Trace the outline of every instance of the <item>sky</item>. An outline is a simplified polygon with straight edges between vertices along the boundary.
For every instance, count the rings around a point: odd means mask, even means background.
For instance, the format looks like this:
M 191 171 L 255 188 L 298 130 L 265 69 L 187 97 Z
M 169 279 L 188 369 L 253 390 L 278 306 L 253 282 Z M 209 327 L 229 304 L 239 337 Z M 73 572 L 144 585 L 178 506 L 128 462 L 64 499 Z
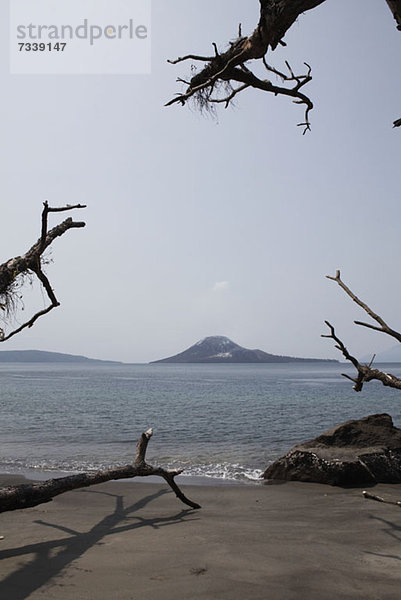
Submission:
M 73 216 L 86 222 L 86 228 L 68 232 L 54 243 L 47 272 L 61 306 L 3 345 L 0 350 L 39 349 L 128 362 L 147 362 L 175 354 L 209 335 L 226 335 L 243 346 L 273 353 L 304 357 L 341 358 L 331 342 L 320 337 L 326 330 L 324 319 L 330 320 L 350 351 L 359 357 L 394 346 L 389 337 L 354 326 L 352 321 L 366 316 L 327 276 L 340 268 L 343 280 L 394 328 L 400 330 L 399 299 L 401 291 L 399 186 L 401 130 L 392 128 L 392 121 L 401 117 L 400 34 L 385 1 L 330 0 L 301 16 L 285 37 L 287 46 L 269 54 L 268 61 L 281 69 L 287 59 L 296 71 L 304 72 L 304 60 L 312 66 L 313 81 L 306 87 L 315 107 L 310 115 L 312 131 L 303 136 L 297 124 L 303 120 L 303 109 L 286 98 L 248 89 L 237 97 L 234 108 L 219 107 L 216 119 L 179 105 L 166 108 L 164 104 L 183 88 L 175 78 L 189 76 L 190 64 L 170 65 L 166 61 L 188 53 L 209 54 L 214 41 L 223 49 L 236 35 L 240 21 L 243 33 L 251 33 L 258 21 L 258 1 L 204 0 L 200 3 L 183 0 L 152 0 L 152 70 L 150 75 L 10 75 L 8 51 L 8 2 L 0 0 L 1 156 L 1 212 L 0 263 L 27 250 L 39 236 L 42 201 L 57 206 L 72 203 L 86 203 L 88 207 Z M 17 323 L 45 301 L 40 293 L 28 287 Z M 57 215 L 51 215 L 51 226 L 58 223 Z

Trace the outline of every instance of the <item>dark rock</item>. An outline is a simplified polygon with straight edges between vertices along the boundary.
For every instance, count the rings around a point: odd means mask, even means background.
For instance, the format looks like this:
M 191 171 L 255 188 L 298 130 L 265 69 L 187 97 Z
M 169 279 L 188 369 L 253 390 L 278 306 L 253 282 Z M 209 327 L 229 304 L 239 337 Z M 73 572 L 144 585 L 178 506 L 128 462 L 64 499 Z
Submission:
M 266 469 L 263 478 L 271 480 L 296 480 L 344 486 L 355 486 L 379 483 L 401 483 L 401 429 L 394 427 L 391 416 L 387 414 L 376 414 L 357 420 L 352 420 L 331 429 L 314 439 L 294 447 L 284 456 L 276 461 Z

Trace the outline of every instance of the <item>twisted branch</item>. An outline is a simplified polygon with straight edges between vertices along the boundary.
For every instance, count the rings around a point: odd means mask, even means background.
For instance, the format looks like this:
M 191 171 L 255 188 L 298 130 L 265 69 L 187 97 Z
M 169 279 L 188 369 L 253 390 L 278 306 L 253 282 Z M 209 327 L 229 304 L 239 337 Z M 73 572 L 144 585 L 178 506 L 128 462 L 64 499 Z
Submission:
M 237 38 L 225 52 L 219 53 L 214 43 L 215 56 L 202 56 L 191 54 L 167 62 L 171 64 L 176 64 L 187 61 L 206 63 L 200 72 L 193 75 L 185 92 L 177 95 L 166 104 L 167 107 L 179 102 L 183 106 L 192 98 L 202 108 L 218 103 L 224 103 L 226 108 L 237 94 L 250 87 L 272 93 L 276 96 L 281 95 L 292 97 L 296 103 L 306 105 L 304 122 L 299 124 L 304 127 L 304 133 L 310 129 L 309 112 L 313 109 L 313 104 L 309 97 L 299 91 L 302 86 L 312 80 L 310 67 L 307 75 L 296 77 L 287 63 L 290 73 L 289 77 L 277 70 L 268 66 L 265 60 L 265 56 L 269 49 L 274 50 L 279 44 L 285 45 L 282 38 L 301 13 L 314 8 L 323 3 L 325 0 L 260 0 L 260 17 L 258 25 L 250 37 L 242 36 L 241 27 Z M 296 81 L 295 87 L 276 86 L 269 80 L 263 80 L 258 77 L 245 65 L 250 61 L 262 60 L 268 71 L 280 76 L 283 82 Z M 226 90 L 228 84 L 229 92 L 221 94 L 221 89 Z M 235 82 L 243 84 L 235 87 L 231 84 Z
M 53 212 L 63 212 L 75 209 L 85 208 L 87 206 L 79 204 L 60 207 L 50 207 L 45 201 L 41 219 L 41 234 L 38 240 L 24 255 L 15 257 L 0 265 L 0 308 L 5 314 L 3 321 L 7 319 L 15 309 L 19 298 L 17 291 L 25 278 L 35 274 L 41 283 L 50 301 L 50 306 L 36 313 L 27 321 L 7 334 L 0 327 L 0 342 L 6 341 L 26 328 L 32 327 L 36 320 L 49 312 L 54 308 L 60 305 L 48 279 L 43 270 L 43 254 L 56 238 L 61 236 L 70 229 L 85 227 L 85 222 L 75 222 L 72 218 L 68 218 L 48 232 L 48 213 Z
M 305 123 L 299 124 L 305 126 L 304 133 L 310 129 L 309 113 L 313 106 L 312 100 L 299 92 L 299 80 L 293 88 L 276 86 L 269 80 L 262 80 L 244 66 L 248 61 L 263 59 L 269 48 L 273 50 L 280 44 L 285 45 L 282 38 L 301 13 L 316 7 L 325 0 L 260 0 L 260 17 L 258 25 L 253 33 L 247 37 L 242 35 L 240 25 L 237 39 L 230 43 L 229 49 L 223 53 L 219 53 L 215 44 L 215 56 L 201 56 L 190 54 L 173 61 L 169 60 L 170 64 L 175 64 L 188 60 L 207 63 L 200 72 L 192 76 L 186 91 L 169 101 L 166 106 L 178 103 L 185 105 L 189 99 L 194 99 L 202 109 L 216 103 L 224 103 L 226 108 L 238 93 L 250 87 L 278 95 L 284 95 L 292 97 L 299 103 L 306 105 Z M 228 83 L 229 93 L 219 94 L 221 88 L 226 89 Z M 302 85 L 311 80 L 310 73 Z M 243 84 L 234 88 L 233 82 Z
M 346 360 L 352 363 L 358 373 L 356 379 L 344 373 L 342 375 L 354 383 L 353 389 L 357 392 L 361 391 L 365 382 L 373 380 L 378 380 L 385 386 L 397 389 L 401 389 L 401 379 L 391 374 L 372 368 L 373 358 L 369 365 L 363 365 L 352 355 L 348 351 L 341 339 L 336 335 L 334 327 L 328 321 L 324 321 L 330 330 L 330 334 L 322 335 L 321 337 L 333 339 L 335 342 L 335 346 L 342 354 Z M 338 269 L 335 276 L 326 276 L 327 278 L 336 282 L 356 304 L 363 308 L 370 317 L 379 323 L 380 327 L 358 321 L 354 321 L 355 324 L 379 331 L 387 334 L 401 342 L 401 334 L 389 327 L 381 317 L 375 313 L 347 287 L 341 279 L 340 272 Z
M 347 294 L 357 304 L 374 320 L 379 323 L 380 327 L 375 326 L 371 324 L 359 321 L 354 321 L 355 324 L 369 328 L 387 334 L 401 342 L 401 334 L 389 327 L 381 317 L 375 313 L 369 307 L 369 306 L 362 301 L 345 285 L 341 279 L 340 272 L 338 269 L 334 277 L 330 276 L 325 277 L 336 282 Z
M 192 72 L 198 62 L 202 64 L 201 70 L 193 75 L 188 84 L 185 92 L 176 94 L 165 106 L 170 106 L 177 103 L 184 105 L 190 100 L 194 101 L 201 110 L 209 109 L 217 103 L 223 103 L 227 107 L 238 93 L 250 87 L 274 94 L 276 96 L 283 95 L 293 97 L 295 103 L 306 105 L 304 122 L 298 124 L 304 127 L 304 134 L 310 130 L 309 114 L 313 107 L 312 99 L 298 92 L 300 88 L 311 80 L 310 73 L 302 78 L 284 76 L 283 81 L 297 80 L 299 84 L 292 88 L 275 86 L 268 80 L 261 80 L 245 65 L 250 62 L 262 60 L 266 67 L 265 55 L 270 51 L 274 51 L 278 45 L 286 45 L 283 38 L 301 14 L 322 4 L 326 0 L 260 0 L 260 15 L 258 25 L 251 35 L 243 37 L 240 25 L 237 40 L 230 42 L 227 50 L 220 53 L 213 42 L 215 54 L 211 56 L 189 54 L 168 62 L 174 65 L 187 61 L 192 61 Z M 386 0 L 397 23 L 397 28 L 401 30 L 401 0 Z M 269 71 L 283 77 L 282 73 L 273 67 L 268 67 Z M 393 122 L 395 127 L 401 126 L 401 118 Z M 242 77 L 237 76 L 239 70 L 243 71 Z M 235 82 L 244 84 L 236 87 Z M 183 81 L 180 77 L 177 81 Z
M 371 368 L 372 361 L 369 365 L 362 365 L 355 357 L 350 354 L 345 346 L 338 336 L 336 335 L 334 327 L 328 321 L 324 321 L 330 330 L 330 334 L 322 334 L 321 337 L 333 339 L 336 342 L 335 347 L 340 350 L 346 360 L 350 361 L 353 364 L 357 371 L 357 378 L 350 377 L 348 374 L 340 374 L 354 383 L 353 389 L 357 392 L 362 392 L 363 384 L 372 380 L 379 380 L 384 386 L 401 389 L 401 379 L 391 374 L 380 371 L 381 370 Z

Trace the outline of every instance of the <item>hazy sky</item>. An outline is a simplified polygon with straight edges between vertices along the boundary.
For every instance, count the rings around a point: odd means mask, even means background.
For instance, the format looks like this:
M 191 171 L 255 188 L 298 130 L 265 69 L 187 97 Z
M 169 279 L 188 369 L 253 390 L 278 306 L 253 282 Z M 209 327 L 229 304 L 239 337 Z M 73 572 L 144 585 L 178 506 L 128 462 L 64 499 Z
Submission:
M 303 109 L 286 99 L 253 90 L 239 95 L 235 108 L 219 109 L 217 121 L 186 108 L 162 106 L 181 88 L 174 78 L 188 75 L 190 65 L 168 65 L 165 60 L 189 53 L 208 54 L 214 41 L 222 47 L 235 36 L 241 21 L 244 33 L 251 33 L 258 20 L 259 2 L 235 0 L 152 0 L 152 75 L 30 76 L 10 75 L 8 61 L 8 2 L 1 0 L 1 189 L 2 207 L 1 262 L 26 250 L 39 235 L 41 204 L 88 203 L 88 208 L 74 216 L 87 222 L 86 230 L 72 230 L 53 244 L 53 263 L 46 270 L 62 305 L 29 330 L 1 345 L 0 350 L 35 348 L 133 362 L 146 362 L 179 352 L 207 335 L 226 335 L 241 345 L 279 354 L 340 358 L 330 341 L 321 339 L 325 319 L 331 320 L 352 352 L 361 355 L 395 345 L 387 337 L 355 327 L 351 321 L 365 316 L 326 276 L 341 268 L 343 279 L 396 329 L 401 329 L 399 302 L 401 290 L 400 251 L 400 160 L 401 130 L 392 128 L 392 120 L 401 117 L 400 36 L 385 0 L 331 0 L 302 16 L 285 37 L 288 46 L 270 54 L 269 61 L 281 68 L 287 58 L 295 70 L 303 72 L 303 60 L 311 64 L 313 79 L 307 90 L 316 105 L 311 114 L 312 132 L 304 136 L 296 124 L 303 120 Z M 23 312 L 29 315 L 29 295 Z

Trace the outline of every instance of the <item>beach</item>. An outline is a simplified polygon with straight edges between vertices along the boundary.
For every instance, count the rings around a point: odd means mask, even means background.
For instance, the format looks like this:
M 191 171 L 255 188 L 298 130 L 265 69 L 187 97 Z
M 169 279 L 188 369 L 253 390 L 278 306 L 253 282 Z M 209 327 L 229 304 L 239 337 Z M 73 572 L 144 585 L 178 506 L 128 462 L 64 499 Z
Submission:
M 180 502 L 166 485 L 140 479 L 130 482 L 112 482 L 63 494 L 49 503 L 28 509 L 0 514 L 0 584 L 0 597 L 5 600 L 145 600 L 201 599 L 216 600 L 293 600 L 297 599 L 320 600 L 396 600 L 400 597 L 401 513 L 398 507 L 363 499 L 361 490 L 295 482 L 271 485 L 184 485 L 186 496 L 202 505 L 201 510 L 192 510 Z M 372 493 L 396 500 L 401 499 L 401 485 L 378 485 L 371 489 Z M 0 485 L 14 484 L 23 480 L 18 476 L 1 476 Z

